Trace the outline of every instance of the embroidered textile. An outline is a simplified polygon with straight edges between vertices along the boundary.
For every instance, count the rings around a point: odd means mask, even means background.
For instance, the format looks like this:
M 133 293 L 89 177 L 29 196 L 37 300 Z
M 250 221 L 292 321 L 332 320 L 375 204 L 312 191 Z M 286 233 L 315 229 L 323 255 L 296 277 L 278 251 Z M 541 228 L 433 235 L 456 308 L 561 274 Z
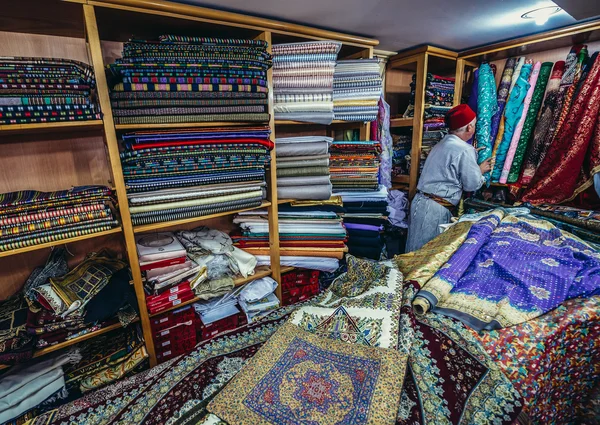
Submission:
M 479 75 L 477 93 L 477 118 L 475 135 L 477 148 L 483 148 L 478 153 L 478 163 L 481 163 L 488 159 L 492 156 L 493 140 L 491 137 L 491 130 L 492 120 L 498 110 L 498 104 L 494 74 L 489 64 L 483 63 L 479 69 Z M 490 176 L 488 172 L 484 176 L 489 183 Z

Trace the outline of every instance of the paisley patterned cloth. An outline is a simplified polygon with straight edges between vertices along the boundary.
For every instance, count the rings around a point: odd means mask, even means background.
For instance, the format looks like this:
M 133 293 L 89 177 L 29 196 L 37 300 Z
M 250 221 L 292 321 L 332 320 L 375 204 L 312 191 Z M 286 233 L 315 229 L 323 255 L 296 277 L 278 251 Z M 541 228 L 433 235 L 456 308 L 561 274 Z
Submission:
M 478 163 L 481 163 L 488 159 L 492 156 L 493 141 L 491 137 L 491 123 L 492 119 L 498 110 L 498 105 L 495 80 L 493 71 L 489 64 L 485 63 L 480 66 L 477 94 L 477 117 L 475 137 L 477 147 L 482 149 L 478 153 Z M 490 172 L 483 175 L 488 183 L 490 178 Z
M 461 320 L 476 330 L 501 328 L 515 325 L 537 317 L 556 307 L 565 300 L 577 297 L 587 297 L 600 292 L 600 253 L 574 236 L 560 230 L 546 221 L 511 215 L 507 210 L 497 209 L 482 218 L 472 226 L 466 239 L 452 256 L 423 287 L 415 299 L 415 307 L 418 312 L 427 311 L 427 304 L 435 311 Z
M 346 259 L 348 266 L 348 272 L 341 275 L 332 282 L 330 289 L 335 294 L 340 297 L 354 297 L 367 291 L 373 282 L 378 282 L 384 279 L 388 270 L 386 266 L 377 262 L 369 260 L 357 258 L 349 254 Z
M 533 94 L 539 73 L 541 63 L 537 62 L 534 66 L 529 79 L 529 88 L 523 103 L 522 114 L 514 131 L 504 164 L 499 182 L 505 184 L 507 180 L 520 139 L 525 120 Z
M 528 81 L 532 68 L 532 64 L 526 64 L 522 66 L 519 76 L 511 93 L 505 109 L 504 131 L 502 139 L 498 146 L 496 154 L 496 160 L 494 168 L 492 172 L 492 181 L 498 182 L 501 176 L 502 171 L 515 130 L 521 118 L 524 106 L 524 101 L 530 86 Z
M 598 115 L 600 111 L 600 61 L 595 59 L 583 82 L 566 121 L 546 155 L 528 189 L 523 196 L 523 200 L 535 204 L 547 203 L 554 204 L 570 200 L 593 185 L 593 177 L 600 169 L 600 130 L 598 126 Z

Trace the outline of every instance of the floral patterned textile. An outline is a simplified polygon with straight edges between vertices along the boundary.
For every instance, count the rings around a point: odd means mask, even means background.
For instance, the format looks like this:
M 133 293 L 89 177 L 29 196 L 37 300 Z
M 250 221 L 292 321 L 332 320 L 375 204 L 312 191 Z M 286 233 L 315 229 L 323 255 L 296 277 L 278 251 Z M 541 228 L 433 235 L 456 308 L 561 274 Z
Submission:
M 240 425 L 296 424 L 301 423 L 352 425 L 369 424 L 391 424 L 395 422 L 401 387 L 399 380 L 404 369 L 406 356 L 395 350 L 350 345 L 343 342 L 330 340 L 306 332 L 289 323 L 282 326 L 212 402 L 208 405 L 208 410 L 230 423 Z
M 452 256 L 423 287 L 415 299 L 428 302 L 435 311 L 457 318 L 477 330 L 502 328 L 527 321 L 555 308 L 565 300 L 577 297 L 588 297 L 600 291 L 600 253 L 579 239 L 559 229 L 547 221 L 512 215 L 507 210 L 497 209 L 487 214 L 471 227 L 467 238 Z
M 347 256 L 348 271 L 334 280 L 330 288 L 330 290 L 340 297 L 354 297 L 363 293 L 370 288 L 371 285 L 384 279 L 388 269 L 385 265 L 377 262 L 358 258 L 351 255 Z
M 523 396 L 525 401 L 525 411 L 534 424 L 570 424 L 576 422 L 576 416 L 588 415 L 587 409 L 594 406 L 587 401 L 593 388 L 600 388 L 600 296 L 587 299 L 576 299 L 567 301 L 557 308 L 538 318 L 509 328 L 480 333 L 471 330 L 472 336 L 482 342 L 486 350 L 508 377 Z M 598 423 L 597 417 L 576 423 L 588 424 Z

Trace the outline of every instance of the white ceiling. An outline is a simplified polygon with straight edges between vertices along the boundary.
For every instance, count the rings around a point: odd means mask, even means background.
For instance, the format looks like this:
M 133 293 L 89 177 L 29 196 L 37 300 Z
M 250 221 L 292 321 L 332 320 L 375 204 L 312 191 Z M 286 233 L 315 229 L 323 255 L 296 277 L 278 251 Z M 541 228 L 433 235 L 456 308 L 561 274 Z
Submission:
M 454 50 L 460 50 L 573 24 L 578 21 L 564 11 L 555 15 L 543 26 L 536 25 L 533 21 L 519 18 L 522 14 L 536 8 L 556 5 L 551 0 L 218 0 L 173 0 L 181 2 L 282 20 L 375 38 L 380 41 L 380 49 L 397 51 L 423 44 L 429 44 Z M 568 9 L 567 3 L 582 1 L 586 4 L 593 4 L 595 14 L 600 15 L 600 0 L 556 0 Z

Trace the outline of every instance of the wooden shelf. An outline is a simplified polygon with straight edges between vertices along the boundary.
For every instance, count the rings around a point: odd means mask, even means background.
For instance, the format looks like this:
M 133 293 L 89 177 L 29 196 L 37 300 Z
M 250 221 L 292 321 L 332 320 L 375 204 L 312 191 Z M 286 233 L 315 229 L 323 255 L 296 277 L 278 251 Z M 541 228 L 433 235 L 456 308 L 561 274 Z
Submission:
M 284 204 L 289 203 L 294 201 L 296 199 L 278 199 L 278 204 Z
M 168 123 L 162 124 L 158 123 L 148 124 L 116 124 L 115 127 L 117 131 L 133 131 L 137 130 L 164 129 L 203 128 L 218 127 L 247 126 L 265 126 L 269 123 L 259 122 L 218 122 L 214 121 L 212 122 L 184 123 Z
M 134 233 L 140 233 L 153 231 L 182 225 L 215 218 L 239 213 L 241 212 L 264 208 L 271 206 L 271 202 L 267 201 L 263 201 L 261 205 L 256 207 L 247 208 L 208 215 L 189 218 L 185 219 L 163 222 L 154 223 L 145 225 L 133 226 Z
M 400 176 L 393 177 L 392 180 L 393 183 L 408 185 L 410 182 L 410 176 L 406 175 L 398 175 Z
M 116 323 L 105 327 L 93 332 L 88 333 L 72 339 L 53 345 L 39 349 L 35 350 L 33 354 L 33 358 L 41 357 L 45 355 L 68 347 L 103 334 L 107 333 L 111 331 L 122 327 L 120 323 Z M 0 370 L 7 368 L 12 367 L 12 365 L 8 365 L 0 364 Z M 134 323 L 140 320 L 136 319 Z
M 122 232 L 121 226 L 105 231 L 69 238 L 59 240 L 17 249 L 5 251 L 0 251 L 0 258 L 10 256 L 42 249 L 65 244 L 72 243 L 88 239 L 101 237 L 118 233 Z
M 282 266 L 281 268 L 281 272 L 282 274 L 288 272 L 292 271 L 297 268 L 296 267 L 290 266 Z
M 413 127 L 413 118 L 392 118 L 390 121 L 390 128 Z
M 254 280 L 266 277 L 271 275 L 272 271 L 268 266 L 259 266 L 255 268 L 255 274 L 245 278 L 243 277 L 236 278 L 234 281 L 235 287 L 238 287 L 243 285 Z M 196 297 L 191 299 L 157 313 L 148 315 L 151 317 L 154 317 L 165 313 L 188 305 L 197 302 L 201 300 Z
M 70 132 L 84 130 L 101 130 L 103 125 L 103 120 L 89 120 L 87 121 L 69 121 L 61 122 L 41 123 L 19 124 L 14 124 L 0 125 L 0 135 L 27 133 Z

